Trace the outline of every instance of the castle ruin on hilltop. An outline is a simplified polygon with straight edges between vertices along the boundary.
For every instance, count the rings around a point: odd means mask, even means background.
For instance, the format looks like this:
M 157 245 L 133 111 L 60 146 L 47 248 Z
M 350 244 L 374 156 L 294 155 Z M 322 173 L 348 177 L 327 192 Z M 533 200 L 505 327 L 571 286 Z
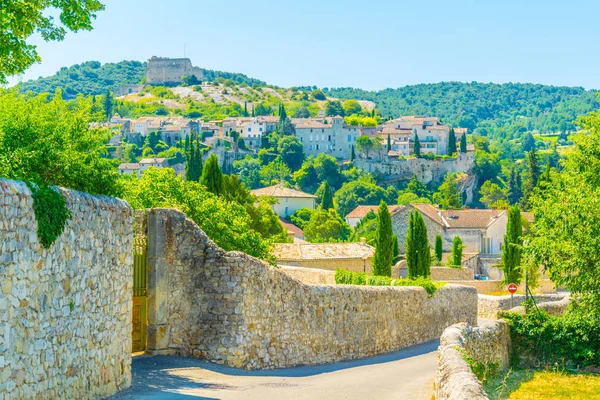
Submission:
M 184 76 L 194 76 L 199 80 L 203 80 L 203 75 L 202 70 L 198 67 L 193 67 L 190 58 L 171 58 L 154 56 L 148 60 L 146 71 L 146 84 L 154 85 L 169 84 L 176 84 L 181 83 Z

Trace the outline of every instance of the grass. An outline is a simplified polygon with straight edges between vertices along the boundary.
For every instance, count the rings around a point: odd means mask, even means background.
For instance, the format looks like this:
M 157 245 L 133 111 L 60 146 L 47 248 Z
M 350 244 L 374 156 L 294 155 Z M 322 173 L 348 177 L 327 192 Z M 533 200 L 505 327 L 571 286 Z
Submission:
M 587 400 L 600 399 L 600 375 L 570 373 L 559 371 L 511 370 L 485 382 L 484 387 L 491 400 L 527 400 L 542 399 L 565 400 Z

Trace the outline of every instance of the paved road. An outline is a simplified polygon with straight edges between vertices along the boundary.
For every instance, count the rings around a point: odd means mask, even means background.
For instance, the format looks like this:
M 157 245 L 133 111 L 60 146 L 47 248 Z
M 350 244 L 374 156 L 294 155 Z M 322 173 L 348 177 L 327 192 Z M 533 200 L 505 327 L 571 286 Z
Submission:
M 436 367 L 438 340 L 392 353 L 360 360 L 319 366 L 298 367 L 285 369 L 260 371 L 248 371 L 225 367 L 194 359 L 178 357 L 148 356 L 138 356 L 133 358 L 133 387 L 114 397 L 113 400 L 150 399 L 173 399 L 177 400 L 218 399 L 228 400 L 237 399 L 281 400 L 286 399 L 359 399 L 363 400 L 374 399 L 380 400 L 391 399 L 430 400 Z

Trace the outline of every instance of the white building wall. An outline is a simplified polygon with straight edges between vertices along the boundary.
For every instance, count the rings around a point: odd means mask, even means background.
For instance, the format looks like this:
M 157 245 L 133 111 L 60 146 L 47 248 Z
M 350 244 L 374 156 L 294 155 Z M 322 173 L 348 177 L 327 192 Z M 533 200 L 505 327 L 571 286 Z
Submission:
M 293 214 L 297 210 L 301 208 L 315 209 L 315 198 L 285 198 L 277 198 L 278 203 L 274 204 L 271 206 L 275 213 L 281 217 L 285 218 Z

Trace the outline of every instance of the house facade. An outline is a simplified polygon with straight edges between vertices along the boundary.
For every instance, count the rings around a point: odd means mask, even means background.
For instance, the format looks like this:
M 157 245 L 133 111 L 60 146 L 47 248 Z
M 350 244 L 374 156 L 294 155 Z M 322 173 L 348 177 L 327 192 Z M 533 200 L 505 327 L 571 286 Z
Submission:
M 377 214 L 379 206 L 369 206 L 362 205 L 358 206 L 348 214 L 346 215 L 345 220 L 348 225 L 353 229 L 368 213 L 372 211 Z M 391 216 L 398 212 L 404 208 L 404 206 L 398 205 L 388 205 L 388 209 Z
M 301 208 L 306 208 L 314 210 L 316 206 L 316 196 L 296 190 L 284 187 L 281 185 L 276 185 L 274 186 L 257 189 L 250 191 L 257 196 L 267 196 L 275 198 L 278 202 L 270 206 L 276 214 L 283 218 L 289 217 L 291 215 L 297 210 Z
M 291 119 L 295 127 L 296 135 L 303 145 L 306 156 L 316 156 L 322 153 L 330 155 L 338 159 L 350 159 L 353 145 L 355 148 L 357 137 L 361 135 L 361 129 L 357 126 L 345 125 L 343 117 L 339 116 L 329 117 L 322 120 L 309 118 L 307 119 Z
M 374 247 L 362 242 L 355 243 L 311 243 L 275 244 L 274 253 L 278 265 L 320 269 L 327 270 L 334 270 L 340 267 L 355 272 L 362 272 L 366 270 L 367 274 L 372 273 L 372 267 L 371 262 L 375 251 Z
M 163 168 L 168 166 L 168 162 L 167 162 L 166 158 L 145 158 L 139 161 L 139 175 L 140 175 L 145 171 L 151 167 L 159 168 Z

